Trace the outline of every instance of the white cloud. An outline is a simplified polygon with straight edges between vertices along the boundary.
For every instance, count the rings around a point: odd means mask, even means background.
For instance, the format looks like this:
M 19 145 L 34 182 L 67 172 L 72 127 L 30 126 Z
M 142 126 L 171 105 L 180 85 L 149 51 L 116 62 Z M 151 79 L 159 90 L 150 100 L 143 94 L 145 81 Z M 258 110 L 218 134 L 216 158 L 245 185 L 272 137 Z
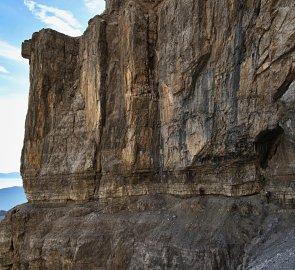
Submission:
M 22 146 L 23 142 L 25 117 L 27 108 L 27 97 L 23 96 L 20 96 L 16 98 L 0 98 L 0 125 L 1 129 L 0 136 L 0 172 L 8 172 L 19 171 L 20 165 L 20 159 Z
M 9 74 L 8 70 L 4 67 L 2 66 L 0 66 L 0 73 Z
M 48 27 L 65 34 L 72 36 L 78 36 L 82 34 L 82 26 L 79 22 L 73 15 L 70 11 L 64 10 L 49 6 L 43 5 L 31 0 L 24 0 L 25 6 L 31 11 L 34 16 L 48 26 Z
M 32 1 L 28 0 L 30 1 L 25 0 L 24 3 L 28 8 L 30 11 L 34 10 L 36 5 L 37 4 L 33 1 Z
M 14 46 L 10 44 L 5 41 L 1 41 L 0 39 L 0 57 L 1 57 L 15 61 L 16 61 L 28 64 L 26 60 L 22 58 L 21 53 L 21 48 Z
M 87 8 L 91 14 L 99 14 L 103 12 L 105 8 L 105 1 L 103 0 L 84 0 L 84 3 Z

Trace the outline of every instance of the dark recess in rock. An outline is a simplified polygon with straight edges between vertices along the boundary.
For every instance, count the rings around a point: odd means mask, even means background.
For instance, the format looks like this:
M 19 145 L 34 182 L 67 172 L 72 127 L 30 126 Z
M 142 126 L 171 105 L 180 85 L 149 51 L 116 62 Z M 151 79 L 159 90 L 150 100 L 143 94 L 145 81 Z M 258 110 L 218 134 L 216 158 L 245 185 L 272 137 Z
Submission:
M 264 169 L 268 167 L 268 162 L 276 152 L 278 146 L 280 142 L 281 136 L 283 136 L 284 131 L 279 125 L 277 128 L 269 130 L 265 130 L 258 134 L 255 141 L 255 149 L 259 157 L 259 162 L 260 166 Z

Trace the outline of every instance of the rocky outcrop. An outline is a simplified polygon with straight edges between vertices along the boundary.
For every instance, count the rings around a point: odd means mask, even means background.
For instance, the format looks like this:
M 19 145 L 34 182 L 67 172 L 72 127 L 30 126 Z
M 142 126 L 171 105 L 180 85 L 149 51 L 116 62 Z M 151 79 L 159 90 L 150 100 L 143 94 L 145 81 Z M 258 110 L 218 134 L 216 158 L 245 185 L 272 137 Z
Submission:
M 93 18 L 89 23 L 89 27 L 81 38 L 72 38 L 50 30 L 42 30 L 23 44 L 23 56 L 30 60 L 31 76 L 30 102 L 26 125 L 26 132 L 22 160 L 22 172 L 27 196 L 31 202 L 46 201 L 64 202 L 70 200 L 78 201 L 159 193 L 180 195 L 213 194 L 236 196 L 255 194 L 267 187 L 276 198 L 287 203 L 293 203 L 294 185 L 293 101 L 286 102 L 287 96 L 293 97 L 294 88 L 290 85 L 295 78 L 294 55 L 294 3 L 290 1 L 205 1 L 176 1 L 108 1 L 105 14 Z
M 275 206 L 261 202 L 261 198 L 253 196 L 237 199 L 208 196 L 185 199 L 161 195 L 153 196 L 149 195 L 140 197 L 131 197 L 126 201 L 114 201 L 107 204 L 98 201 L 80 205 L 69 205 L 61 207 L 42 207 L 30 204 L 21 206 L 11 211 L 9 215 L 0 225 L 0 269 L 130 269 L 234 269 L 276 269 L 293 270 L 295 265 L 294 250 L 294 215 L 287 211 L 281 211 Z M 266 255 L 266 248 L 270 249 L 267 255 L 276 255 L 266 259 L 260 258 Z M 280 244 L 277 251 L 276 243 Z
M 295 195 L 295 140 L 295 99 L 295 3 L 290 0 L 271 1 L 159 0 L 107 0 L 105 13 L 92 19 L 82 37 L 72 38 L 48 29 L 42 30 L 23 43 L 22 55 L 30 60 L 30 78 L 31 84 L 21 169 L 29 205 L 17 209 L 2 223 L 12 227 L 1 231 L 7 236 L 0 238 L 0 248 L 5 256 L 0 257 L 0 265 L 17 268 L 48 269 L 120 269 L 120 264 L 133 269 L 164 268 L 237 269 L 253 259 L 241 260 L 258 230 L 271 215 L 262 202 L 254 203 L 240 197 L 253 195 L 253 200 L 266 200 L 258 194 L 268 193 L 268 200 L 293 208 Z M 139 217 L 130 200 L 151 199 L 160 195 L 168 211 L 183 212 L 182 221 L 168 226 L 164 215 L 141 213 Z M 191 201 L 185 197 L 206 196 L 208 203 L 204 208 L 208 215 L 184 210 Z M 254 210 L 245 219 L 231 213 L 231 202 L 246 200 Z M 113 205 L 129 214 L 99 215 Z M 35 239 L 27 224 L 44 222 Z M 99 251 L 103 254 L 100 262 L 90 262 L 87 255 Z M 243 225 L 235 227 L 233 219 L 244 224 L 252 223 L 244 236 Z M 24 250 L 28 245 L 35 250 L 31 257 Z M 78 226 L 79 241 L 74 239 L 74 226 Z M 287 228 L 288 215 L 278 223 Z M 237 235 L 231 235 L 223 225 L 233 229 Z M 156 202 L 154 208 L 160 210 L 163 204 Z M 185 219 L 195 225 L 191 231 Z M 216 200 L 222 205 L 219 215 Z M 214 195 L 234 197 L 217 199 Z M 261 214 L 265 219 L 255 220 Z M 217 223 L 211 229 L 210 222 Z M 17 226 L 24 221 L 23 228 Z

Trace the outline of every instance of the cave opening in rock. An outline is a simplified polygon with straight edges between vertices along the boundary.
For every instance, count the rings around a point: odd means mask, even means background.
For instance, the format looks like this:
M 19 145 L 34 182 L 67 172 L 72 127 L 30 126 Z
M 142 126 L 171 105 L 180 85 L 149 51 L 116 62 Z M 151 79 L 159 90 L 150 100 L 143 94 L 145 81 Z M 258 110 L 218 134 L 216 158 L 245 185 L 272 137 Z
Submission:
M 261 168 L 266 169 L 268 165 L 268 162 L 273 156 L 276 152 L 278 146 L 280 142 L 281 137 L 285 131 L 279 126 L 273 129 L 268 129 L 263 131 L 258 134 L 255 140 L 255 150 L 258 155 L 259 161 Z

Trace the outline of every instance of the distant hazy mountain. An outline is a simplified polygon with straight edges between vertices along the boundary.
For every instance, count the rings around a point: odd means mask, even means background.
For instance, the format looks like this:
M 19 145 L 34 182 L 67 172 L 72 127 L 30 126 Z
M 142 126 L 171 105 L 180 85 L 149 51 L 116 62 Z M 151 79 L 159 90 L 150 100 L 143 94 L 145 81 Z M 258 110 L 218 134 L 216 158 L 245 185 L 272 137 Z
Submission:
M 21 176 L 19 172 L 12 172 L 10 173 L 0 173 L 0 178 L 7 178 L 5 179 L 10 178 L 21 178 Z
M 5 215 L 7 212 L 3 210 L 0 210 L 0 222 L 5 216 Z
M 23 185 L 21 176 L 19 172 L 13 172 L 9 173 L 0 173 L 0 189 L 17 186 L 21 186 Z M 0 204 L 0 208 L 1 210 L 1 206 Z
M 8 210 L 12 208 L 17 205 L 25 203 L 27 200 L 24 193 L 23 187 L 8 187 L 10 188 L 6 188 L 0 189 L 0 209 L 4 210 Z

